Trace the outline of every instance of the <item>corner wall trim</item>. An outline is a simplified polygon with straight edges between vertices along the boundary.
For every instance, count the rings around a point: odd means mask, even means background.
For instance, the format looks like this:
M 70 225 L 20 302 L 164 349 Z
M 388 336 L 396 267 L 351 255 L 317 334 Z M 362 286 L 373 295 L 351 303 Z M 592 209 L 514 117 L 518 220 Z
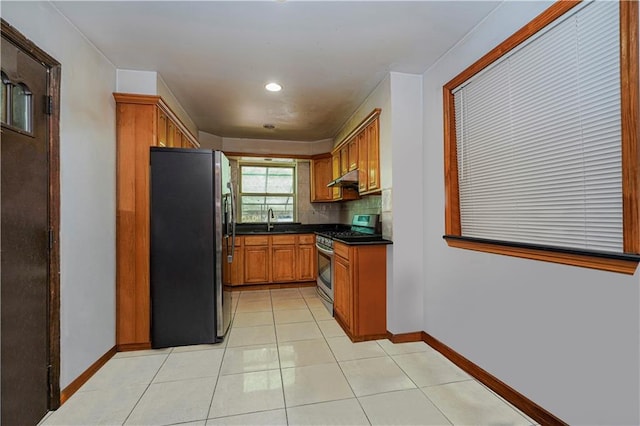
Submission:
M 114 346 L 110 349 L 89 367 L 72 382 L 64 389 L 60 392 L 60 405 L 64 404 L 73 394 L 97 372 L 104 364 L 116 354 L 116 347 Z
M 422 340 L 440 353 L 463 370 L 491 389 L 510 403 L 537 422 L 544 425 L 569 425 L 560 419 L 503 382 L 432 336 L 423 331 L 422 334 Z
M 422 333 L 424 333 L 420 331 L 407 333 L 395 334 L 387 331 L 387 339 L 391 341 L 392 343 L 396 344 L 400 343 L 417 342 L 422 341 Z
M 142 343 L 134 343 L 118 344 L 116 347 L 116 352 L 121 352 L 143 350 L 151 349 L 152 347 L 151 342 L 146 342 Z

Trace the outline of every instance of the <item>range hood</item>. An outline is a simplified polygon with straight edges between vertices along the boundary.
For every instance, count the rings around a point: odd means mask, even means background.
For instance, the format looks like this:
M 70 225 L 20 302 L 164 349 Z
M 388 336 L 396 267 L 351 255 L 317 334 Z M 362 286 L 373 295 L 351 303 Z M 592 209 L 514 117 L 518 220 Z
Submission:
M 326 187 L 332 187 L 336 186 L 341 187 L 357 187 L 358 183 L 358 170 L 353 170 L 330 182 Z

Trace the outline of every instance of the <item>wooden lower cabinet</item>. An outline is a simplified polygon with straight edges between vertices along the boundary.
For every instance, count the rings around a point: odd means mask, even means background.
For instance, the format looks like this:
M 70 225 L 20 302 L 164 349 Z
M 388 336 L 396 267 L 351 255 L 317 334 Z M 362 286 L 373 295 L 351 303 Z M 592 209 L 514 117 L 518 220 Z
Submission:
M 247 246 L 244 250 L 244 283 L 265 283 L 269 282 L 269 246 Z
M 297 253 L 297 259 L 296 263 L 297 267 L 296 276 L 296 281 L 315 281 L 317 273 L 316 268 L 316 249 L 314 244 L 308 244 L 302 245 L 302 244 L 298 246 Z
M 239 236 L 242 248 L 236 251 L 237 260 L 231 265 L 238 269 L 236 273 L 232 267 L 230 272 L 231 278 L 230 285 L 247 285 L 314 281 L 316 277 L 316 261 L 315 234 L 275 234 L 271 235 Z
M 227 260 L 228 250 L 225 242 L 223 242 L 222 251 L 223 257 L 222 261 L 223 269 L 223 276 L 224 284 L 229 285 L 234 285 L 241 284 L 244 280 L 244 269 L 243 271 L 244 263 L 244 252 L 242 246 L 242 237 L 236 235 L 235 247 L 232 263 L 229 264 Z M 231 244 L 231 240 L 227 243 Z
M 349 260 L 336 256 L 334 259 L 334 315 L 338 316 L 346 328 L 350 330 L 352 327 L 352 314 L 353 310 L 352 305 L 352 292 L 353 286 L 350 274 L 350 269 Z
M 298 238 L 297 235 L 287 234 L 283 235 L 275 235 L 269 236 L 271 245 L 271 273 L 270 282 L 291 282 L 296 280 L 296 246 Z
M 244 239 L 244 282 L 248 284 L 265 283 L 270 282 L 270 236 L 246 236 Z
M 386 337 L 386 245 L 354 245 L 350 246 L 334 242 L 334 316 L 352 341 L 374 340 Z

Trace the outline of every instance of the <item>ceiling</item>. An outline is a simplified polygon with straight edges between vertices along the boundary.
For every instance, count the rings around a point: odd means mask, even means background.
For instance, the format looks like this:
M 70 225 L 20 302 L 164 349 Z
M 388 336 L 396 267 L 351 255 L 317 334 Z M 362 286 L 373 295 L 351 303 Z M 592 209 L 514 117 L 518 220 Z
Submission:
M 496 7 L 497 1 L 257 1 L 54 1 L 55 6 L 119 69 L 157 71 L 201 131 L 227 137 L 314 141 L 333 137 L 353 112 L 389 72 L 422 73 Z M 281 93 L 266 92 L 264 85 L 275 80 L 283 86 Z M 274 124 L 275 130 L 262 128 L 265 123 Z

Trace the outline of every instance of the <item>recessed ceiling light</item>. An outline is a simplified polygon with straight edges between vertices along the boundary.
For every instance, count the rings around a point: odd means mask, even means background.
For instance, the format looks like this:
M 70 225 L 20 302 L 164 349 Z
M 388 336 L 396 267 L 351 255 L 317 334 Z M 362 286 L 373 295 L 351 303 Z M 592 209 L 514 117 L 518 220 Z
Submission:
M 282 86 L 277 83 L 273 82 L 272 82 L 270 83 L 269 83 L 265 86 L 266 90 L 273 92 L 277 92 L 281 90 L 282 88 Z
M 266 129 L 270 129 L 268 130 L 275 129 L 275 125 L 271 124 L 265 124 L 262 126 Z

